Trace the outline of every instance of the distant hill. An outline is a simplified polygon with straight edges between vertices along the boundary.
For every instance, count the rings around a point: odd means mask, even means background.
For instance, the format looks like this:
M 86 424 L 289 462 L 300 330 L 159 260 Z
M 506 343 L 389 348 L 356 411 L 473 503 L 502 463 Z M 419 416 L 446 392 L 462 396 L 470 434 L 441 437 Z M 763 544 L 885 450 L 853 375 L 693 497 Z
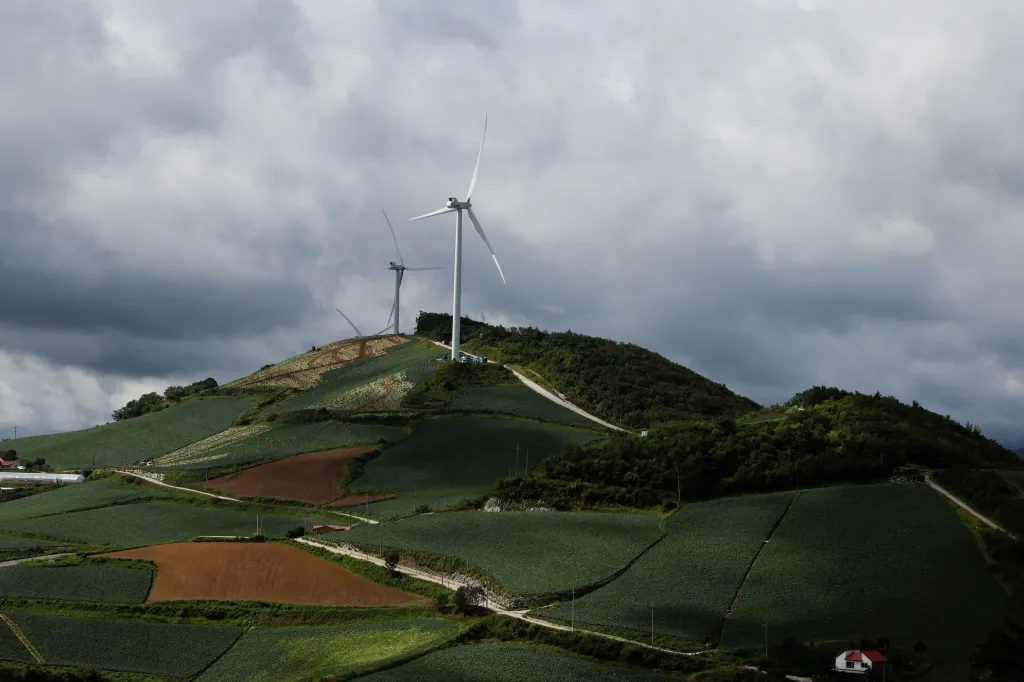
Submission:
M 846 481 L 863 482 L 889 478 L 894 467 L 911 463 L 934 468 L 1022 468 L 1018 455 L 980 433 L 980 429 L 890 397 L 853 393 L 836 388 L 816 387 L 795 395 L 787 406 L 741 424 L 729 419 L 678 421 L 651 429 L 647 438 L 617 434 L 604 441 L 584 448 L 569 447 L 560 455 L 548 459 L 533 478 L 501 482 L 498 494 L 509 499 L 542 500 L 565 509 L 609 503 L 645 507 L 719 495 L 802 487 Z
M 1019 448 L 1013 451 L 1015 452 L 1018 456 L 1024 457 L 1024 448 Z
M 549 332 L 531 328 L 508 328 L 490 325 L 463 317 L 461 324 L 462 345 L 470 352 L 485 355 L 491 360 L 519 366 L 538 373 L 571 401 L 602 418 L 627 428 L 646 428 L 653 425 L 684 419 L 736 417 L 758 409 L 758 404 L 729 390 L 725 385 L 711 380 L 658 354 L 636 345 L 569 332 Z M 420 311 L 416 321 L 416 334 L 430 339 L 450 343 L 452 315 Z

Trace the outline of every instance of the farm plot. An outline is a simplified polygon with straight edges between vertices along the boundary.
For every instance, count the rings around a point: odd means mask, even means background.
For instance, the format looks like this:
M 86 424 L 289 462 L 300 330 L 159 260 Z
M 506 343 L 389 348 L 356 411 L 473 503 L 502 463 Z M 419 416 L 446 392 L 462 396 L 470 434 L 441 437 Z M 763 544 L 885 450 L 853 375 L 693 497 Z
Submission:
M 140 490 L 128 488 L 108 479 L 71 485 L 43 493 L 6 502 L 0 504 L 0 522 L 6 526 L 7 522 L 55 514 L 60 514 L 78 510 L 105 506 L 154 497 L 167 497 L 163 493 L 153 490 Z
M 181 541 L 200 535 L 220 535 L 251 536 L 255 531 L 256 513 L 204 508 L 162 503 L 137 503 L 18 521 L 6 525 L 6 530 L 93 544 L 127 547 Z M 303 516 L 261 515 L 263 534 L 280 538 L 288 530 L 302 524 Z M 309 516 L 310 523 L 337 523 L 337 517 Z
M 183 624 L 179 625 L 123 619 L 83 619 L 61 616 L 8 612 L 7 615 L 16 623 L 48 664 L 86 667 L 185 678 L 195 675 L 211 664 L 238 639 L 242 629 L 236 627 Z
M 0 620 L 0 660 L 21 663 L 35 663 L 35 660 L 29 652 L 12 631 L 6 623 Z
M 409 437 L 366 465 L 364 475 L 353 483 L 355 492 L 397 491 L 400 498 L 369 504 L 369 514 L 383 518 L 408 515 L 424 503 L 435 510 L 486 494 L 496 479 L 507 476 L 515 468 L 518 443 L 520 471 L 524 471 L 527 457 L 531 468 L 570 442 L 581 444 L 598 438 L 594 433 L 562 427 L 509 419 L 492 419 L 462 417 L 429 419 L 417 424 Z
M 22 438 L 10 441 L 4 446 L 17 450 L 20 458 L 25 460 L 41 458 L 56 468 L 91 467 L 95 461 L 97 467 L 125 466 L 145 459 L 154 458 L 226 429 L 251 403 L 247 398 L 195 398 L 158 412 L 82 430 L 50 435 Z
M 342 627 L 303 628 L 299 627 L 273 628 L 258 628 L 248 631 L 232 649 L 199 678 L 199 682 L 233 682 L 240 679 L 255 682 L 297 682 L 320 679 L 329 674 L 349 675 L 390 663 L 441 643 L 457 634 L 458 628 L 454 622 L 437 619 L 367 623 Z
M 330 409 L 354 412 L 365 411 L 390 411 L 400 409 L 401 401 L 417 382 L 424 378 L 436 368 L 436 351 L 414 342 L 392 347 L 382 355 L 374 357 L 363 357 L 325 373 L 316 386 L 283 404 L 281 409 L 290 410 L 324 407 Z
M 217 459 L 220 451 L 241 441 L 270 429 L 268 424 L 251 424 L 242 426 L 233 426 L 223 431 L 156 458 L 155 463 L 162 466 L 172 466 L 188 464 L 199 464 Z
M 333 450 L 296 456 L 247 469 L 241 472 L 209 481 L 208 487 L 234 497 L 262 497 L 309 502 L 317 504 L 328 503 L 336 499 L 334 483 L 344 475 L 347 462 L 373 449 L 364 447 Z
M 143 603 L 147 598 L 152 578 L 152 571 L 143 568 L 109 565 L 83 565 L 46 567 L 18 565 L 0 568 L 0 598 L 13 598 L 121 603 Z
M 528 387 L 521 385 L 503 385 L 499 386 L 473 387 L 462 389 L 447 406 L 452 409 L 479 410 L 491 410 L 528 418 L 570 424 L 587 428 L 600 429 L 605 428 L 592 421 L 547 399 Z
M 365 337 L 335 342 L 322 347 L 315 351 L 309 351 L 229 383 L 227 387 L 246 387 L 279 386 L 297 388 L 305 391 L 316 385 L 325 372 L 362 357 L 381 355 L 393 346 L 408 343 L 408 340 L 400 336 L 386 336 L 382 337 Z
M 348 424 L 336 422 L 316 422 L 300 424 L 282 424 L 216 451 L 216 457 L 211 458 L 205 455 L 195 460 L 176 464 L 177 469 L 200 469 L 210 466 L 220 466 L 272 459 L 278 459 L 300 454 L 334 449 L 376 445 L 380 440 L 399 441 L 407 435 L 401 428 L 373 425 Z
M 684 505 L 668 520 L 666 538 L 642 557 L 621 576 L 604 587 L 575 600 L 574 607 L 566 603 L 537 613 L 543 617 L 569 622 L 573 607 L 576 622 L 649 632 L 652 599 L 654 608 L 657 632 L 700 644 L 714 640 L 723 617 L 747 570 L 767 535 L 794 498 L 792 492 L 730 498 Z
M 584 659 L 529 647 L 524 645 L 483 643 L 458 646 L 431 653 L 403 665 L 361 678 L 365 682 L 433 682 L 440 679 L 449 682 L 561 682 L 567 680 L 585 680 L 589 682 L 658 682 L 679 681 L 679 677 L 658 674 L 651 671 Z
M 953 666 L 946 671 L 950 679 L 967 679 L 965 663 L 977 641 L 1003 624 L 1008 601 L 986 567 L 975 542 L 947 501 L 926 486 L 874 485 L 807 490 L 801 494 L 758 559 L 738 595 L 737 608 L 725 631 L 724 644 L 730 647 L 763 644 L 765 619 L 771 623 L 774 642 L 792 636 L 804 640 L 849 640 L 886 634 L 895 645 L 909 647 L 921 638 L 927 645 L 937 666 Z
M 342 567 L 280 543 L 200 542 L 159 545 L 112 553 L 104 556 L 151 561 L 157 564 L 157 574 L 148 598 L 150 602 L 185 600 L 224 600 L 257 601 L 340 606 L 371 606 L 426 605 L 430 601 L 425 598 L 384 587 L 354 574 Z
M 502 583 L 507 590 L 520 596 L 548 594 L 593 584 L 614 574 L 661 536 L 657 516 L 644 514 L 622 514 L 587 512 L 497 512 L 462 511 L 418 516 L 386 524 L 356 526 L 349 531 L 322 536 L 325 540 L 360 543 L 375 548 L 379 545 L 459 558 L 484 570 Z

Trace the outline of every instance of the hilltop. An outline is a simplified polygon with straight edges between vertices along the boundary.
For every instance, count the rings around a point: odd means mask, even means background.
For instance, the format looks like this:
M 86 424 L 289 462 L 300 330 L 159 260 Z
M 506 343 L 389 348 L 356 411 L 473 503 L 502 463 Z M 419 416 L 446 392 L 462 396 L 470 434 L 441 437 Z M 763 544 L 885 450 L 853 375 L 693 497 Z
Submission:
M 759 408 L 758 404 L 729 390 L 725 385 L 711 380 L 640 346 L 570 332 L 549 332 L 531 328 L 508 328 L 490 325 L 463 317 L 461 324 L 462 346 L 470 353 L 487 356 L 490 360 L 524 368 L 526 375 L 545 380 L 570 401 L 606 420 L 624 427 L 637 429 L 682 419 L 736 417 Z M 429 339 L 450 344 L 452 315 L 420 311 L 416 321 L 416 334 Z

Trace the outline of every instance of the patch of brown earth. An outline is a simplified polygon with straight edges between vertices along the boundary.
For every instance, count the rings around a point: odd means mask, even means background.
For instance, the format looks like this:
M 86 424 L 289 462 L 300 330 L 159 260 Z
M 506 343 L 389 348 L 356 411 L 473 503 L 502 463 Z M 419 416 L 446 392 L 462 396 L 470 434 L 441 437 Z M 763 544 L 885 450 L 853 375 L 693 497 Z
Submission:
M 264 497 L 324 504 L 336 499 L 334 483 L 344 475 L 347 462 L 371 450 L 368 446 L 325 451 L 300 455 L 268 463 L 209 481 L 208 487 L 233 497 Z
M 346 507 L 355 506 L 369 502 L 373 502 L 384 499 L 388 499 L 392 496 L 386 495 L 370 495 L 368 496 L 355 494 L 357 495 L 348 495 L 340 498 L 331 503 L 330 506 L 339 507 Z
M 147 602 L 187 600 L 236 600 L 336 606 L 393 606 L 426 605 L 429 599 L 385 587 L 357 575 L 340 566 L 281 543 L 223 542 L 196 542 L 158 545 L 110 553 L 102 556 L 151 561 L 157 565 L 156 576 Z

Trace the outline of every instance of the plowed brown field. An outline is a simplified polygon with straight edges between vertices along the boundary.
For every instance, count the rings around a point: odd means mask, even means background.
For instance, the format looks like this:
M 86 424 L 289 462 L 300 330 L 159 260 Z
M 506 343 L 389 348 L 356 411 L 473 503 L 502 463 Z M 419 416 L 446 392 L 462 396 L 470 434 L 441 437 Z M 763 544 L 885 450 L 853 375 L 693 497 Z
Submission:
M 354 507 L 366 503 L 390 498 L 388 495 L 360 495 L 348 495 L 337 499 L 330 504 L 330 506 L 339 507 Z
M 332 482 L 343 477 L 347 461 L 373 449 L 365 447 L 338 449 L 295 456 L 247 469 L 241 472 L 209 481 L 210 488 L 234 497 L 268 497 L 321 504 L 330 502 L 334 499 Z
M 156 576 L 148 598 L 149 602 L 184 600 L 239 600 L 338 606 L 385 606 L 426 605 L 429 599 L 378 585 L 339 566 L 292 547 L 276 543 L 231 542 L 195 542 L 158 545 L 110 553 L 103 556 L 153 561 L 157 566 Z

